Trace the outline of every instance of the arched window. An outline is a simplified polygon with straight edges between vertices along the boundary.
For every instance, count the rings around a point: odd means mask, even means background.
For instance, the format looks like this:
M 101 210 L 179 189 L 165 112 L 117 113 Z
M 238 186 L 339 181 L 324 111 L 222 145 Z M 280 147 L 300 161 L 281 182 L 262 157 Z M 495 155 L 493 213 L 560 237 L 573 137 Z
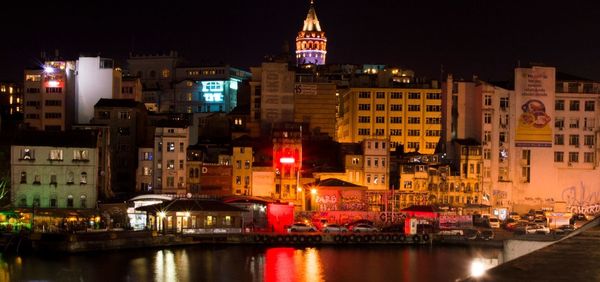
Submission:
M 74 173 L 71 171 L 70 170 L 67 174 L 67 184 L 73 184 L 74 182 Z
M 81 175 L 80 180 L 80 184 L 87 184 L 87 174 L 86 172 L 82 172 Z
M 67 198 L 67 207 L 72 208 L 73 206 L 73 197 L 72 195 L 68 195 Z
M 475 192 L 479 192 L 479 183 L 475 183 L 474 186 L 474 190 Z
M 80 198 L 80 207 L 83 208 L 87 208 L 86 196 L 85 195 L 81 195 Z
M 454 183 L 450 183 L 450 192 L 454 192 L 455 190 L 455 184 Z

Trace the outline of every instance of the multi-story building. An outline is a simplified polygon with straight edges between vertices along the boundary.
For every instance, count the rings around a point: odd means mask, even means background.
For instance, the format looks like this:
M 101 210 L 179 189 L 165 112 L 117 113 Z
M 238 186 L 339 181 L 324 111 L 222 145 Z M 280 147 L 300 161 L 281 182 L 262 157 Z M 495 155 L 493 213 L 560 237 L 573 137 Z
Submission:
M 186 178 L 186 166 L 189 129 L 187 124 L 181 121 L 163 120 L 155 123 L 154 146 L 154 166 L 153 185 L 155 193 L 162 194 L 174 194 L 183 195 L 187 193 L 185 180 Z
M 188 147 L 187 160 L 186 164 L 188 173 L 186 180 L 186 184 L 188 192 L 194 195 L 200 194 L 201 188 L 200 178 L 202 174 L 202 166 L 203 162 L 204 152 L 200 146 L 195 146 L 193 145 Z
M 311 135 L 327 135 L 335 139 L 336 128 L 337 100 L 337 92 L 335 84 L 331 83 L 303 83 L 297 82 L 294 88 L 294 121 L 298 123 L 303 123 L 308 124 Z
M 22 87 L 18 84 L 10 82 L 0 82 L 0 114 L 4 117 L 18 113 L 23 113 L 23 94 Z
M 175 87 L 175 103 L 174 107 L 177 112 L 191 113 L 204 112 L 222 112 L 229 113 L 238 105 L 243 89 L 242 85 L 250 79 L 251 75 L 249 72 L 226 65 L 221 66 L 194 66 L 178 67 L 176 71 L 177 87 Z
M 310 7 L 301 31 L 299 31 L 296 40 L 296 57 L 297 65 L 307 65 L 305 64 L 321 65 L 325 65 L 327 50 L 326 52 L 327 39 L 324 30 L 323 32 L 316 14 L 313 1 L 311 1 Z
M 483 203 L 493 205 L 493 211 L 501 217 L 510 211 L 525 212 L 530 209 L 551 208 L 558 202 L 565 202 L 571 212 L 585 211 L 600 202 L 589 195 L 598 194 L 597 144 L 596 137 L 598 115 L 595 109 L 600 95 L 600 83 L 563 74 L 555 75 L 555 69 L 547 67 L 534 67 L 515 69 L 515 88 L 511 90 L 480 81 L 470 82 L 449 82 L 444 88 L 445 111 L 452 113 L 444 124 L 452 135 L 445 136 L 446 144 L 454 138 L 473 138 L 482 143 L 482 175 Z M 461 99 L 475 101 L 472 107 L 460 103 Z
M 250 116 L 250 129 L 252 137 L 257 137 L 263 134 L 268 134 L 274 123 L 294 121 L 294 92 L 295 72 L 290 69 L 287 62 L 263 62 L 261 67 L 251 67 L 252 77 L 250 84 L 251 97 Z
M 300 172 L 302 165 L 303 156 L 302 152 L 302 140 L 303 128 L 302 124 L 292 123 L 281 123 L 276 125 L 272 132 L 273 142 L 273 167 L 276 175 L 275 190 L 273 194 L 273 198 L 291 201 L 300 201 L 298 193 Z
M 94 105 L 101 99 L 111 99 L 123 90 L 121 88 L 122 75 L 121 70 L 114 67 L 114 63 L 112 59 L 97 57 L 86 57 L 80 56 L 76 63 L 76 70 L 75 107 L 77 114 L 76 123 L 84 124 L 89 123 L 94 114 Z
M 213 163 L 203 162 L 201 165 L 201 169 L 200 182 L 199 186 L 200 188 L 199 193 L 203 195 L 221 196 L 232 195 L 232 167 L 230 163 L 225 162 Z
M 174 80 L 174 75 L 176 68 L 180 63 L 181 59 L 175 51 L 171 51 L 170 53 L 166 54 L 145 55 L 139 54 L 130 54 L 130 55 L 127 61 L 129 74 L 139 77 L 141 80 L 144 91 L 152 89 L 156 89 L 163 90 L 171 88 L 171 84 Z
M 137 102 L 142 102 L 142 86 L 141 81 L 139 77 L 131 76 L 123 76 L 122 79 L 121 91 L 116 93 L 116 95 L 112 98 L 117 99 L 129 99 L 134 100 Z
M 234 194 L 239 195 L 250 195 L 252 184 L 252 174 L 253 154 L 253 150 L 251 146 L 233 146 L 232 151 L 231 159 L 232 169 L 232 190 Z
M 154 165 L 154 148 L 150 146 L 144 146 L 138 148 L 138 164 L 136 172 L 136 193 L 154 193 L 154 182 L 153 177 L 155 168 Z
M 405 152 L 418 152 L 422 154 L 433 154 L 439 142 L 442 130 L 441 113 L 441 98 L 440 89 L 435 87 L 427 88 L 349 88 L 339 92 L 342 98 L 338 121 L 337 136 L 338 142 L 360 142 L 369 138 L 389 138 L 391 150 L 396 150 L 401 146 Z
M 138 166 L 138 147 L 145 142 L 147 126 L 147 111 L 143 104 L 130 99 L 106 99 L 102 98 L 94 105 L 94 117 L 91 121 L 92 124 L 102 124 L 110 127 L 110 146 L 111 154 L 110 158 L 111 178 L 110 182 L 112 190 L 116 197 L 127 198 L 136 192 L 136 183 L 135 172 Z
M 389 174 L 390 154 L 389 141 L 384 138 L 369 138 L 362 141 L 363 148 L 364 168 L 364 184 L 356 183 L 365 186 L 370 190 L 389 190 Z
M 76 114 L 75 107 L 75 91 L 76 87 L 75 72 L 76 70 L 74 61 L 46 61 L 42 69 L 31 69 L 25 70 L 24 95 L 24 123 L 30 127 L 39 130 L 55 131 L 69 129 L 73 123 Z
M 77 130 L 78 131 L 60 132 L 25 131 L 17 135 L 11 147 L 11 204 L 16 207 L 60 208 L 77 209 L 90 209 L 96 207 L 98 193 L 96 185 L 98 173 L 97 131 Z

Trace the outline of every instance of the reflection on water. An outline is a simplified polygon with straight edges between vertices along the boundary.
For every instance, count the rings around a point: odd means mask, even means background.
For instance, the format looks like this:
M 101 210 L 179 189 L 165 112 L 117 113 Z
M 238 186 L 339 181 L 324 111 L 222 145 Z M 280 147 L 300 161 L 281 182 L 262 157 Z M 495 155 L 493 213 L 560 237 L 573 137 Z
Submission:
M 388 246 L 354 247 L 310 247 L 304 248 L 278 247 L 266 248 L 262 247 L 240 246 L 215 247 L 211 246 L 194 246 L 194 247 L 153 250 L 141 250 L 71 255 L 0 256 L 0 281 L 28 281 L 35 280 L 58 281 L 252 281 L 300 281 L 304 282 L 313 281 L 453 281 L 470 275 L 474 264 L 478 268 L 477 262 L 500 262 L 501 249 L 488 249 L 438 246 L 432 247 Z

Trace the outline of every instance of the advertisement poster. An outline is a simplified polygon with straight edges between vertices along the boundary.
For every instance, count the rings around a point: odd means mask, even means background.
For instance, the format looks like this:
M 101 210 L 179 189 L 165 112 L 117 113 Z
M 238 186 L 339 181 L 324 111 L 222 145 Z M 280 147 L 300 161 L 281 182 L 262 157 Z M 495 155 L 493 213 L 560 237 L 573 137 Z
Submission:
M 517 68 L 515 71 L 515 88 L 516 110 L 515 114 L 516 120 L 516 124 L 515 147 L 552 147 L 553 137 L 554 113 L 555 81 L 555 69 L 548 67 L 534 67 L 532 68 Z

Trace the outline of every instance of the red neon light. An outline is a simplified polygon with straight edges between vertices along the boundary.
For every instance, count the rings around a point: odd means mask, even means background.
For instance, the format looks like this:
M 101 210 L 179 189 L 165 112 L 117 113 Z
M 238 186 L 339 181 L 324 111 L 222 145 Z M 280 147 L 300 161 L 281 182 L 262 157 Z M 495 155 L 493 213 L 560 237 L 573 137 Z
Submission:
M 295 159 L 292 157 L 281 157 L 280 159 L 280 163 L 285 164 L 293 164 L 295 163 Z

